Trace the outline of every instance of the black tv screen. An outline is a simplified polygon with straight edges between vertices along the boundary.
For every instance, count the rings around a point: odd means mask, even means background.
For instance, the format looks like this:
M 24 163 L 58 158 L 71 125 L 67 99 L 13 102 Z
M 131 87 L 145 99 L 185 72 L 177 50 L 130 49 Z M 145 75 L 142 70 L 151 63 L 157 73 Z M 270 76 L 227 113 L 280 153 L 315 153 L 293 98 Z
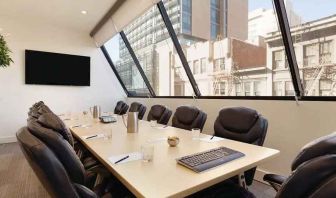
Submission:
M 73 55 L 55 53 L 45 52 L 30 50 L 25 50 L 25 83 L 28 84 L 56 85 L 62 85 L 85 86 L 90 86 L 90 57 Z

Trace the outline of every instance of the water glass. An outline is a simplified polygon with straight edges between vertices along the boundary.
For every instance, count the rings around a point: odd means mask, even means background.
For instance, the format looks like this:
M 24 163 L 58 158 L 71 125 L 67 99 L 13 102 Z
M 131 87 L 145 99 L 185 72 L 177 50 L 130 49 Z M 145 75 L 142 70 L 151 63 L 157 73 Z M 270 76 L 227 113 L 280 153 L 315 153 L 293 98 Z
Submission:
M 141 152 L 143 157 L 143 161 L 146 162 L 151 162 L 153 159 L 154 149 L 154 145 L 152 144 L 144 144 L 146 145 L 142 145 L 141 148 Z
M 107 140 L 111 140 L 112 138 L 112 129 L 106 129 L 105 137 Z
M 151 128 L 152 127 L 156 127 L 157 125 L 157 120 L 151 120 L 150 123 Z
M 201 130 L 198 128 L 193 128 L 191 131 L 192 135 L 192 139 L 194 140 L 198 140 L 199 139 Z

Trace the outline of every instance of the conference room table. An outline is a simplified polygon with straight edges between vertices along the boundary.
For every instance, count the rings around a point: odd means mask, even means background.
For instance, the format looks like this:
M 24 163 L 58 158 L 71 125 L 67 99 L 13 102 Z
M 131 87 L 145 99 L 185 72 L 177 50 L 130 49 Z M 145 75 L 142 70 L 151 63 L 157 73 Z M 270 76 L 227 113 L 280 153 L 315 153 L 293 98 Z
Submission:
M 193 139 L 190 131 L 169 126 L 165 127 L 162 125 L 152 126 L 149 121 L 139 120 L 139 128 L 138 133 L 128 133 L 121 116 L 114 115 L 118 122 L 106 124 L 100 122 L 96 119 L 83 119 L 80 115 L 78 119 L 64 121 L 77 139 L 82 142 L 87 149 L 117 178 L 137 197 L 183 197 L 194 193 L 218 183 L 263 163 L 279 154 L 278 150 L 253 145 L 227 139 L 220 139 L 214 137 L 215 141 L 209 140 L 212 136 L 201 133 L 200 139 Z M 197 173 L 177 163 L 176 159 L 188 155 L 218 147 L 222 146 L 242 152 L 245 156 L 202 172 Z M 120 156 L 135 152 L 140 152 L 141 146 L 147 144 L 153 144 L 154 149 L 153 160 L 149 162 L 138 160 L 115 164 L 108 159 L 113 156 Z M 167 136 L 177 136 L 180 140 L 179 144 L 175 147 L 170 147 L 167 141 Z M 99 135 L 98 138 L 85 139 L 92 135 Z M 112 134 L 112 138 L 100 137 L 102 134 L 106 136 Z

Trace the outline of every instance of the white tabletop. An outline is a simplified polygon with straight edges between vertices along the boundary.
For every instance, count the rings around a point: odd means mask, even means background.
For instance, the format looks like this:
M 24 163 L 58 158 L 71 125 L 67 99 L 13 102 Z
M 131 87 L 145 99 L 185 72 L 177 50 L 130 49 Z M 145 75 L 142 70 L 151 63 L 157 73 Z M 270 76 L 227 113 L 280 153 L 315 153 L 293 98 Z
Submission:
M 210 142 L 197 140 L 193 140 L 189 131 L 172 127 L 163 128 L 161 127 L 151 127 L 149 122 L 145 121 L 139 121 L 139 133 L 127 133 L 120 116 L 117 116 L 117 122 L 110 124 L 104 124 L 97 121 L 70 120 L 65 122 L 70 127 L 72 132 L 122 183 L 133 193 L 138 197 L 181 197 L 186 196 L 213 185 L 256 166 L 277 155 L 280 151 L 272 149 L 239 142 L 226 139 L 220 141 Z M 222 165 L 200 173 L 194 172 L 176 163 L 176 158 L 218 147 L 223 146 L 242 152 L 245 156 Z M 152 162 L 144 162 L 140 160 L 117 164 L 113 164 L 107 159 L 113 156 L 136 152 L 139 152 L 141 146 L 147 142 L 151 142 L 154 146 L 154 156 Z M 180 137 L 180 144 L 176 147 L 170 147 L 163 139 L 173 135 Z M 112 131 L 112 139 L 101 138 L 84 139 L 83 136 L 109 133 Z M 72 125 L 85 124 L 89 127 L 81 127 L 71 128 Z M 212 137 L 208 135 L 201 134 L 201 138 Z

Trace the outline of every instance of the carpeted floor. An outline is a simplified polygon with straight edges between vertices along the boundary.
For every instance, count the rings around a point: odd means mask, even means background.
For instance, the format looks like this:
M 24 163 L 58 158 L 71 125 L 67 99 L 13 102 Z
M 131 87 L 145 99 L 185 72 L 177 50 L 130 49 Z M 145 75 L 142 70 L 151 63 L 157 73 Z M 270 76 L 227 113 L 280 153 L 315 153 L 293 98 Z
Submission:
M 39 181 L 30 167 L 19 147 L 17 143 L 12 143 L 8 144 L 0 144 L 0 198 L 31 198 L 45 198 L 49 197 L 48 193 L 45 190 Z M 255 181 L 251 187 L 248 189 L 259 198 L 270 198 L 275 196 L 275 191 L 268 186 L 262 183 Z

